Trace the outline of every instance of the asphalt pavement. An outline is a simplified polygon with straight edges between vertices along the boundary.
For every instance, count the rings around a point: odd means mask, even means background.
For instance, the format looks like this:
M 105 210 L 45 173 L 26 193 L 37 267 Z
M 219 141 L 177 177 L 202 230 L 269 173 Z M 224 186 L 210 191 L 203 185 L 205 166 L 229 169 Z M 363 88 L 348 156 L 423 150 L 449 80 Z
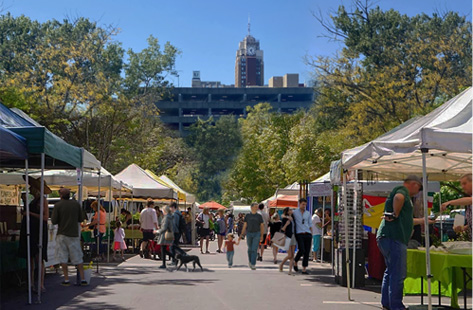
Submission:
M 352 301 L 348 300 L 347 289 L 335 283 L 330 264 L 309 262 L 309 275 L 296 274 L 291 276 L 287 274 L 287 264 L 284 273 L 279 272 L 278 266 L 273 263 L 271 250 L 265 251 L 264 261 L 257 263 L 256 270 L 248 269 L 247 248 L 244 242 L 235 247 L 234 267 L 229 270 L 225 253 L 215 253 L 216 241 L 210 245 L 212 254 L 201 254 L 199 249 L 192 249 L 188 254 L 199 255 L 204 270 L 187 271 L 183 268 L 177 272 L 175 267 L 170 267 L 166 270 L 160 269 L 161 261 L 143 259 L 138 256 L 132 256 L 122 263 L 101 264 L 99 273 L 94 272 L 90 285 L 86 287 L 63 287 L 59 285 L 62 280 L 60 273 L 48 272 L 46 279 L 46 291 L 43 296 L 41 304 L 26 305 L 26 295 L 23 290 L 12 288 L 0 300 L 1 309 L 180 309 L 184 310 L 197 309 L 236 309 L 240 310 L 247 309 L 330 309 L 351 310 L 380 308 L 380 290 L 379 283 L 369 283 L 364 289 L 352 289 L 351 294 Z M 420 305 L 420 296 L 405 297 L 405 303 L 412 305 Z M 442 298 L 442 304 L 449 304 L 449 298 Z M 285 254 L 280 253 L 277 260 L 281 261 Z

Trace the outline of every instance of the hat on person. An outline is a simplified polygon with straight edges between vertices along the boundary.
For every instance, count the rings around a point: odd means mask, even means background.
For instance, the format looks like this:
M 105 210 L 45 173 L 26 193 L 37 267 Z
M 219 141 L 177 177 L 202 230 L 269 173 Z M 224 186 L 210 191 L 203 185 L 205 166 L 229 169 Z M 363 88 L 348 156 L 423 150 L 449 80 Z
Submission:
M 31 186 L 29 187 L 33 187 L 39 190 L 41 189 L 41 178 L 34 178 L 30 176 L 28 176 L 28 184 Z M 46 181 L 44 180 L 43 179 L 44 189 L 44 194 L 47 195 L 52 193 L 52 191 L 47 185 Z M 26 176 L 24 175 L 23 174 L 23 179 L 26 180 Z
M 420 186 L 420 190 L 424 189 L 423 188 L 423 184 L 421 178 L 417 177 L 419 176 L 413 175 L 408 175 L 404 181 L 404 182 L 408 181 L 412 181 L 417 182 Z

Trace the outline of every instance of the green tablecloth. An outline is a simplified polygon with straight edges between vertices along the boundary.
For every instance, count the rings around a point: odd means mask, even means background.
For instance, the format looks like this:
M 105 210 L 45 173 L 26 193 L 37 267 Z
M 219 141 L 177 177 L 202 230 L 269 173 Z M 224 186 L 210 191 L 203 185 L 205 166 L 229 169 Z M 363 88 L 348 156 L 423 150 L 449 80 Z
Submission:
M 143 237 L 143 235 L 140 229 L 135 229 L 133 230 L 129 229 L 125 229 L 125 239 L 142 239 Z
M 463 289 L 463 276 L 462 267 L 467 269 L 468 274 L 472 275 L 472 255 L 461 255 L 438 252 L 430 252 L 431 262 L 431 274 L 433 275 L 432 290 L 432 294 L 438 294 L 438 281 L 441 281 L 441 293 L 445 296 L 451 297 L 451 306 L 459 309 L 458 302 L 458 292 Z M 424 277 L 424 293 L 427 293 L 426 268 L 425 251 L 415 250 L 408 250 L 407 255 L 407 278 L 404 283 L 404 294 L 420 294 L 421 290 L 421 277 Z M 467 287 L 471 289 L 471 281 Z
M 0 244 L 0 275 L 7 272 L 18 271 L 16 270 L 26 269 L 26 260 L 18 257 L 18 253 L 19 243 L 18 241 L 2 241 Z

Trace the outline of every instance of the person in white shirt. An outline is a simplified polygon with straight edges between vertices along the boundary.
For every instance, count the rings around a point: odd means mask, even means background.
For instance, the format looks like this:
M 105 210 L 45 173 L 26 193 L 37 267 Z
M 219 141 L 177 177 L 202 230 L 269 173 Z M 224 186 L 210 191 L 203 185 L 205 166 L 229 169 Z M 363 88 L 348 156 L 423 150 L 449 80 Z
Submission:
M 141 247 L 140 256 L 147 258 L 149 257 L 148 250 L 147 245 L 148 247 L 148 241 L 154 239 L 154 230 L 158 230 L 158 223 L 157 216 L 156 212 L 154 208 L 154 202 L 150 199 L 148 199 L 147 204 L 147 208 L 143 209 L 140 214 L 140 220 L 141 230 L 143 234 L 143 242 L 141 243 Z
M 120 221 L 116 221 L 116 228 L 114 232 L 114 248 L 113 260 L 116 260 L 116 255 L 119 251 L 121 254 L 121 259 L 124 260 L 124 252 L 127 248 L 126 244 L 124 240 L 125 236 L 125 232 L 123 228 L 120 226 L 122 226 Z
M 264 207 L 265 207 L 263 203 L 258 204 L 259 211 L 257 212 L 262 216 L 263 220 L 264 227 L 263 242 L 260 244 L 259 249 L 258 258 L 256 258 L 260 261 L 263 261 L 263 253 L 265 248 L 265 244 L 267 236 L 269 224 L 270 217 L 268 212 L 264 211 Z
M 312 249 L 313 253 L 313 261 L 315 262 L 317 259 L 319 252 L 321 240 L 322 232 L 323 228 L 322 227 L 322 221 L 321 219 L 323 215 L 322 208 L 318 208 L 312 217 L 312 225 L 313 245 Z

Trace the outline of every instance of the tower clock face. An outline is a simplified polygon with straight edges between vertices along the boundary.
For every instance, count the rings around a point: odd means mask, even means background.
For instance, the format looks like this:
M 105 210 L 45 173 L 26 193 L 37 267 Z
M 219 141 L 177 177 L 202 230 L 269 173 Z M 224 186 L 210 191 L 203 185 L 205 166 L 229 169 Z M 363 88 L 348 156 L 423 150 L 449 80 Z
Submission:
M 256 51 L 256 48 L 253 46 L 249 46 L 247 50 L 247 54 L 251 56 L 255 55 Z

